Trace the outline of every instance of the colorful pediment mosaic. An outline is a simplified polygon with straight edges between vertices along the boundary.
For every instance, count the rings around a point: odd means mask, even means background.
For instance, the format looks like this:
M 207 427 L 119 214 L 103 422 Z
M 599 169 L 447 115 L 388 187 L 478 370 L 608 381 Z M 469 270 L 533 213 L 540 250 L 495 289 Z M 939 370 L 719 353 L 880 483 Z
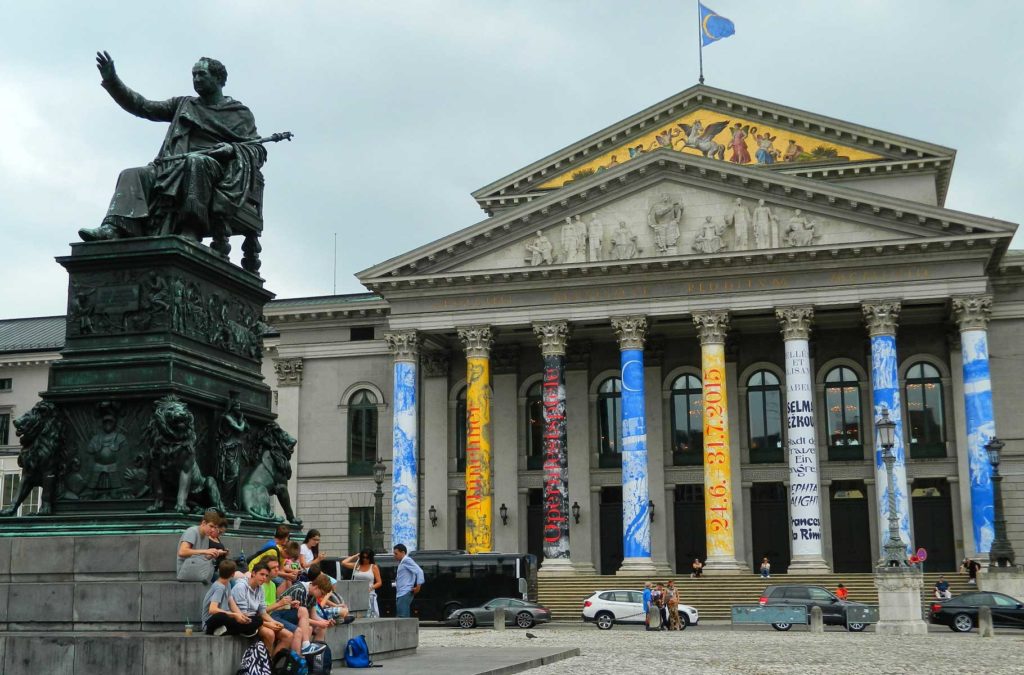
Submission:
M 698 156 L 746 165 L 771 165 L 780 163 L 861 161 L 883 159 L 881 155 L 855 148 L 828 142 L 822 139 L 715 111 L 697 109 L 612 150 L 541 185 L 542 189 L 559 188 L 572 181 L 613 167 L 655 149 L 666 148 Z

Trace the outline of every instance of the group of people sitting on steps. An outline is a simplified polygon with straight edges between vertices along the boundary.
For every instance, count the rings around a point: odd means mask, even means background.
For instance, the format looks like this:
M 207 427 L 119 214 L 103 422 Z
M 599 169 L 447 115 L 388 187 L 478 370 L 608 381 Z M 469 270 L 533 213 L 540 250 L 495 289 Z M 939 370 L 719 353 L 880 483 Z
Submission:
M 328 627 L 354 621 L 343 599 L 334 590 L 335 580 L 321 570 L 319 564 L 324 558 L 318 553 L 319 531 L 309 530 L 302 545 L 290 540 L 290 528 L 286 525 L 278 526 L 274 537 L 249 559 L 231 560 L 220 539 L 228 526 L 225 517 L 216 511 L 207 511 L 200 525 L 189 527 L 180 537 L 177 554 L 177 580 L 182 581 L 198 581 L 210 584 L 202 603 L 203 630 L 210 635 L 237 635 L 251 638 L 259 636 L 271 657 L 284 648 L 304 654 L 311 650 L 313 641 L 323 641 Z

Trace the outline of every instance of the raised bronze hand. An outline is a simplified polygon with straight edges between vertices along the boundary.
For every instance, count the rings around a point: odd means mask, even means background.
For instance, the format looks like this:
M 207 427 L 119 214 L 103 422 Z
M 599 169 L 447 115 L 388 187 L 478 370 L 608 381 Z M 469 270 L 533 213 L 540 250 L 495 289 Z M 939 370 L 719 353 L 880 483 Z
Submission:
M 103 80 L 108 81 L 116 78 L 116 72 L 113 59 L 105 50 L 101 52 L 97 52 L 96 61 L 97 68 L 99 71 Z

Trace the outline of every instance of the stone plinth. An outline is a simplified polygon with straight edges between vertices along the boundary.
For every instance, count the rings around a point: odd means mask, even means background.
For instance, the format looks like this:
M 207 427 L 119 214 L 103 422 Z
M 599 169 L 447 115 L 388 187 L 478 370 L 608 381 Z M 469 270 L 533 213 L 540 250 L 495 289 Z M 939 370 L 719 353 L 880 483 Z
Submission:
M 1024 602 L 1024 567 L 1019 566 L 1011 567 L 990 567 L 977 576 L 980 590 L 1002 593 Z
M 792 558 L 787 570 L 787 574 L 793 575 L 802 574 L 812 575 L 831 574 L 831 570 L 826 562 L 819 556 L 805 556 L 797 555 Z
M 879 621 L 875 628 L 877 634 L 898 635 L 923 635 L 928 633 L 927 623 L 922 619 L 921 590 L 923 586 L 923 574 L 919 570 L 905 567 L 880 567 L 875 569 L 875 585 L 878 591 L 879 605 Z

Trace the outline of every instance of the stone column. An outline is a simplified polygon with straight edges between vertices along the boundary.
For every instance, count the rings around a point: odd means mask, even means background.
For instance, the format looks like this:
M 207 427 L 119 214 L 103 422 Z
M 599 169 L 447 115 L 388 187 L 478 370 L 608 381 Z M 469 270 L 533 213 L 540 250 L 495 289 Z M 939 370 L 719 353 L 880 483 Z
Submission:
M 895 486 L 889 486 L 881 447 L 875 432 L 874 455 L 877 507 L 880 523 L 885 523 L 888 517 L 888 489 L 894 489 L 900 526 L 900 537 L 907 546 L 908 556 L 911 551 L 912 535 L 910 527 L 910 504 L 906 474 L 906 463 L 896 343 L 896 334 L 901 303 L 897 301 L 880 301 L 862 304 L 862 308 L 869 334 L 871 346 L 871 372 L 873 416 L 872 425 L 879 419 L 883 408 L 889 410 L 889 419 L 895 423 L 893 453 L 896 460 L 893 469 Z M 888 527 L 879 526 L 880 550 L 888 539 Z
M 988 354 L 987 327 L 991 312 L 992 296 L 969 296 L 952 298 L 953 317 L 960 331 L 963 380 L 963 395 L 966 418 L 967 455 L 970 487 L 970 507 L 974 550 L 980 554 L 988 554 L 994 537 L 994 515 L 993 486 L 991 476 L 992 469 L 984 445 L 996 435 Z
M 588 393 L 590 344 L 584 341 L 575 340 L 567 347 L 565 376 L 566 384 L 567 447 L 569 471 L 569 503 L 579 503 L 582 520 L 578 523 L 570 521 L 570 534 L 572 543 L 571 556 L 573 567 L 579 573 L 596 574 L 592 547 L 592 524 L 598 517 L 599 510 L 591 508 L 591 468 L 590 435 L 592 408 Z
M 469 553 L 493 552 L 493 511 L 491 479 L 491 422 L 490 351 L 493 341 L 490 326 L 469 326 L 456 329 L 467 354 L 467 436 L 465 480 L 466 484 L 466 548 Z
M 518 428 L 520 417 L 517 399 L 517 374 L 519 361 L 519 344 L 498 345 L 491 351 L 490 358 L 492 381 L 491 411 L 492 427 L 492 500 L 495 510 L 491 516 L 494 523 L 494 551 L 513 551 L 522 550 L 519 543 L 519 529 L 525 533 L 527 526 L 527 511 L 526 504 L 521 505 L 518 489 L 518 460 L 519 450 Z M 507 524 L 500 519 L 500 507 L 503 503 L 507 509 Z
M 291 459 L 291 476 L 288 482 L 288 491 L 292 501 L 293 511 L 300 517 L 300 497 L 297 491 L 299 453 L 301 442 L 299 421 L 300 415 L 300 396 L 304 362 L 302 358 L 279 358 L 274 360 L 274 367 L 277 378 L 278 395 L 277 408 L 277 421 L 281 428 L 289 431 L 297 441 Z
M 449 519 L 454 520 L 454 512 L 448 512 L 448 431 L 449 427 L 448 388 L 449 357 L 447 353 L 435 352 L 421 352 L 420 359 L 422 373 L 422 412 L 423 498 L 421 502 L 421 515 L 425 515 L 428 520 L 421 519 L 423 530 L 420 543 L 427 549 L 449 549 L 447 531 Z M 433 506 L 438 520 L 436 525 L 429 523 L 429 509 Z
M 822 503 L 818 467 L 816 421 L 813 400 L 813 390 L 808 339 L 813 318 L 813 306 L 776 308 L 776 316 L 780 323 L 785 345 L 787 444 L 789 468 L 789 488 L 791 531 L 791 561 L 789 569 L 791 573 L 826 573 L 830 571 L 822 552 Z
M 542 397 L 544 426 L 544 461 L 543 465 L 544 487 L 544 509 L 543 526 L 544 558 L 540 573 L 565 573 L 574 571 L 570 560 L 568 477 L 565 359 L 569 325 L 564 321 L 546 321 L 533 323 L 533 329 L 540 342 L 543 361 Z
M 394 332 L 385 332 L 384 337 L 394 358 L 393 371 L 392 487 L 391 524 L 393 544 L 404 543 L 410 552 L 418 549 L 419 523 L 418 445 L 418 360 L 421 337 L 413 330 Z
M 707 551 L 706 567 L 708 571 L 739 574 L 744 566 L 736 560 L 736 526 L 733 510 L 734 499 L 731 472 L 731 452 L 729 426 L 729 411 L 726 381 L 725 342 L 729 322 L 728 311 L 721 310 L 695 314 L 693 318 L 701 343 L 704 421 L 703 421 L 705 508 Z
M 651 556 L 651 536 L 650 529 L 645 399 L 645 374 L 643 360 L 643 349 L 647 323 L 644 316 L 615 317 L 610 320 L 619 340 L 621 369 L 622 488 L 623 496 L 623 547 L 624 559 L 618 573 L 651 572 L 655 570 Z

